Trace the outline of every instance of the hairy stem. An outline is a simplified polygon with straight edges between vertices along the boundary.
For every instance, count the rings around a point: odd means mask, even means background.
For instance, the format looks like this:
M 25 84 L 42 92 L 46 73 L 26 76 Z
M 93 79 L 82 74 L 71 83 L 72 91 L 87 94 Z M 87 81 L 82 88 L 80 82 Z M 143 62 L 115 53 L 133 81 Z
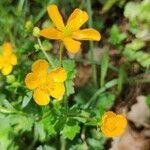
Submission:
M 92 62 L 94 62 L 94 45 L 92 41 L 90 41 L 90 51 L 91 59 L 92 67 L 92 71 L 93 75 L 92 76 L 94 85 L 97 87 L 97 76 L 96 65 Z M 87 6 L 87 10 L 89 15 L 89 22 L 88 23 L 89 27 L 92 27 L 93 23 L 92 16 L 91 1 L 92 0 L 87 0 L 87 4 L 86 2 Z
M 60 44 L 59 54 L 59 58 L 60 66 L 62 66 L 62 60 L 63 62 L 62 57 L 64 47 L 63 43 Z
M 48 57 L 48 55 L 45 51 L 42 44 L 40 39 L 38 38 L 37 38 L 39 46 L 40 46 L 41 50 L 45 56 L 52 67 L 54 68 L 54 65 L 50 57 L 49 55 Z

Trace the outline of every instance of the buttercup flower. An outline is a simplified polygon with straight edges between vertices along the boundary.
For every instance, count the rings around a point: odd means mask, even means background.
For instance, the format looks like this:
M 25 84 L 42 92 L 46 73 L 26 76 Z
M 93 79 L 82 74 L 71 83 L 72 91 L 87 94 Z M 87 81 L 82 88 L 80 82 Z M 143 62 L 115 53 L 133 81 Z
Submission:
M 48 8 L 47 8 L 49 16 L 53 22 L 54 26 L 55 27 L 51 27 L 45 28 L 44 29 L 40 31 L 40 35 L 46 38 L 54 40 L 62 40 L 67 50 L 71 53 L 75 53 L 79 51 L 81 44 L 82 43 L 77 40 L 92 40 L 99 41 L 101 37 L 100 33 L 94 29 L 92 28 L 84 29 L 80 30 L 80 28 L 88 19 L 88 15 L 86 12 L 79 9 L 78 8 L 74 10 L 72 14 L 70 16 L 65 26 L 62 17 L 59 12 L 57 6 L 53 4 L 53 5 L 48 6 Z
M 2 53 L 0 55 L 0 69 L 3 75 L 7 75 L 11 73 L 13 68 L 13 66 L 17 64 L 17 59 L 16 55 L 12 52 L 12 47 L 11 43 L 7 43 L 9 42 L 5 43 L 4 42 L 2 49 Z
M 127 122 L 126 118 L 122 115 L 117 115 L 111 111 L 109 111 L 105 113 L 102 118 L 101 130 L 103 134 L 107 137 L 112 137 L 119 136 L 124 133 L 127 123 Z
M 64 83 L 63 82 L 67 79 L 67 75 L 66 71 L 62 68 L 57 68 L 53 70 L 49 73 L 48 70 L 48 65 L 47 61 L 43 60 L 40 59 L 33 63 L 32 68 L 32 72 L 27 74 L 26 78 L 25 79 L 25 83 L 26 85 L 29 89 L 34 91 L 33 96 L 33 98 L 38 105 L 46 105 L 48 104 L 50 100 L 50 96 L 52 96 L 54 98 L 59 100 L 62 99 L 63 95 L 64 95 L 65 91 Z

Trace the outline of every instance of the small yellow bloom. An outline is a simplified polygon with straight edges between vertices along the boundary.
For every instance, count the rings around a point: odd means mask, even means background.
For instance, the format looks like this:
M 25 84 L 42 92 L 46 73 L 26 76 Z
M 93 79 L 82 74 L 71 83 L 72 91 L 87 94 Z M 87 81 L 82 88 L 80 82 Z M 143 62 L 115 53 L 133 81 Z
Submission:
M 46 38 L 54 40 L 62 40 L 67 50 L 71 53 L 76 53 L 79 51 L 81 44 L 82 43 L 77 40 L 92 40 L 99 41 L 101 38 L 101 36 L 99 32 L 92 28 L 84 29 L 80 30 L 80 28 L 88 19 L 88 15 L 86 12 L 79 9 L 78 8 L 73 11 L 68 20 L 66 26 L 64 23 L 62 18 L 56 5 L 52 4 L 54 5 L 47 6 L 49 7 L 47 8 L 49 16 L 53 22 L 54 26 L 55 27 L 51 27 L 45 28 L 42 30 L 41 29 L 40 35 Z
M 38 105 L 46 105 L 48 104 L 50 100 L 50 96 L 52 96 L 54 98 L 59 100 L 62 99 L 63 96 L 65 92 L 64 82 L 67 78 L 67 74 L 65 70 L 62 68 L 57 68 L 53 70 L 49 73 L 48 70 L 48 65 L 47 61 L 43 60 L 40 59 L 33 63 L 32 68 L 32 72 L 27 74 L 27 75 L 25 79 L 25 83 L 28 88 L 34 91 L 33 97 L 35 101 Z
M 112 137 L 119 136 L 123 134 L 127 125 L 127 121 L 125 117 L 122 115 L 117 115 L 111 111 L 109 111 L 105 113 L 102 118 L 101 130 L 103 134 L 107 137 Z
M 12 52 L 12 47 L 11 43 L 4 43 L 2 49 L 3 50 L 1 55 L 0 53 L 0 69 L 3 75 L 7 75 L 11 73 L 13 68 L 13 66 L 17 64 L 17 59 L 16 55 Z

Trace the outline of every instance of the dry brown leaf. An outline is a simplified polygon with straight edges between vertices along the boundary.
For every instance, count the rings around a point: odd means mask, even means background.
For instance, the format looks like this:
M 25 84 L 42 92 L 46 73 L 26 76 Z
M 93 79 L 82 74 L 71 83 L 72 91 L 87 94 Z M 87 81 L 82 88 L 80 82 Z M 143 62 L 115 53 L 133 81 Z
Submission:
M 84 85 L 89 82 L 89 80 L 92 74 L 92 70 L 91 66 L 87 65 L 81 65 L 81 64 L 77 66 L 77 72 L 75 80 L 74 84 L 75 82 L 75 86 L 79 87 Z
M 125 134 L 121 136 L 123 137 L 114 138 L 111 144 L 112 145 L 110 149 L 108 150 L 150 150 L 150 139 L 146 138 L 143 133 L 144 132 L 140 133 L 139 133 L 133 130 L 128 126 L 125 133 L 123 133 Z
M 135 104 L 131 107 L 131 112 L 130 110 L 127 114 L 127 118 L 134 123 L 136 127 L 138 127 L 143 126 L 148 128 L 149 126 L 150 128 L 150 110 L 145 101 L 146 97 L 141 95 L 142 96 L 138 96 L 137 99 L 137 103 Z

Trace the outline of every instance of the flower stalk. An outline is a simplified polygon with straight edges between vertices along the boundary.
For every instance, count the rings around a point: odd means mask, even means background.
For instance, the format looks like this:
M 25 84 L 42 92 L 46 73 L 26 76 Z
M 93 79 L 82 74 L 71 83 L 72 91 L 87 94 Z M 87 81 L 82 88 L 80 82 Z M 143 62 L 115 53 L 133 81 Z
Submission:
M 62 58 L 64 46 L 63 42 L 62 44 L 61 42 L 59 52 L 59 56 L 60 68 L 62 65 Z
M 45 56 L 52 67 L 53 69 L 54 67 L 54 65 L 50 57 L 51 56 L 47 56 L 49 55 L 45 52 L 42 44 L 40 38 L 37 38 L 38 42 L 39 45 L 41 50 Z
M 90 41 L 90 54 L 91 58 L 89 59 L 91 59 L 92 67 L 92 71 L 93 75 L 92 76 L 94 85 L 97 87 L 97 76 L 96 65 L 94 63 L 94 46 L 93 41 Z M 92 27 L 93 23 L 92 18 L 92 13 L 91 4 L 91 0 L 87 0 L 87 4 L 86 2 L 87 6 L 87 11 L 89 15 L 89 19 L 88 23 L 89 27 Z

